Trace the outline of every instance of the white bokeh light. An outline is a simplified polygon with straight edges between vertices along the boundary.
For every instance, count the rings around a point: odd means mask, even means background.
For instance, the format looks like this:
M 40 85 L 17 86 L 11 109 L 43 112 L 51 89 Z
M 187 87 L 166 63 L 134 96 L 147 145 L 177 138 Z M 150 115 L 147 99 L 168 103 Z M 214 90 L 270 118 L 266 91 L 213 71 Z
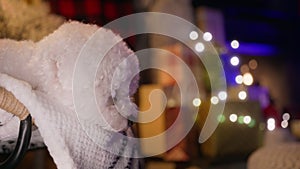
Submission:
M 238 118 L 236 114 L 232 114 L 229 116 L 229 120 L 232 122 L 236 122 Z
M 288 121 L 290 118 L 290 114 L 288 113 L 284 113 L 282 116 L 283 120 L 284 120 Z
M 227 98 L 227 92 L 223 91 L 220 91 L 218 94 L 219 99 L 222 100 L 226 100 Z
M 284 120 L 281 122 L 281 127 L 283 128 L 287 128 L 288 126 L 288 121 Z
M 203 52 L 205 48 L 203 43 L 199 42 L 197 44 L 196 42 L 195 49 L 197 52 Z
M 275 124 L 268 124 L 267 127 L 269 131 L 273 131 L 275 128 Z
M 275 124 L 275 119 L 274 118 L 270 118 L 267 120 L 267 124 Z
M 252 118 L 249 116 L 245 116 L 243 120 L 245 124 L 249 124 L 251 122 Z
M 238 57 L 237 56 L 233 56 L 230 60 L 231 65 L 236 66 L 238 65 L 240 61 Z
M 238 94 L 239 99 L 241 100 L 245 100 L 247 97 L 247 93 L 244 91 L 240 91 Z
M 273 118 L 269 118 L 267 121 L 267 128 L 269 131 L 273 131 L 276 127 L 275 123 L 275 119 Z
M 189 35 L 189 38 L 192 40 L 196 40 L 198 37 L 199 36 L 197 32 L 195 31 L 191 31 Z
M 243 76 L 241 75 L 237 75 L 235 78 L 236 83 L 238 84 L 242 84 L 243 82 Z
M 245 73 L 243 76 L 243 83 L 248 86 L 252 85 L 253 81 L 253 76 L 249 73 Z
M 214 96 L 212 97 L 211 98 L 211 103 L 215 105 L 219 103 L 219 101 L 218 97 Z
M 203 35 L 203 39 L 206 41 L 211 41 L 213 37 L 211 33 L 209 32 L 205 32 Z
M 200 98 L 197 98 L 193 99 L 193 104 L 195 107 L 199 107 L 201 104 L 201 99 Z
M 234 49 L 237 49 L 239 46 L 239 42 L 237 40 L 233 40 L 231 43 L 231 47 Z

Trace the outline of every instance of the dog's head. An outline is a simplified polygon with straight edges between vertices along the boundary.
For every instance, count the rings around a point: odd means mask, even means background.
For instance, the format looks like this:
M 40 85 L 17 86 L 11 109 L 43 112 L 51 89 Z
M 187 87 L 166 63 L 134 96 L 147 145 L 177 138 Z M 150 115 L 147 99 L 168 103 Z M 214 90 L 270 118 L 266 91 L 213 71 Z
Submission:
M 74 109 L 73 97 L 74 75 L 76 66 L 79 61 L 78 59 L 83 49 L 91 38 L 100 28 L 95 25 L 90 25 L 77 22 L 67 22 L 51 34 L 36 43 L 30 42 L 16 42 L 8 41 L 12 46 L 10 51 L 15 51 L 12 49 L 22 47 L 22 53 L 27 56 L 18 56 L 21 54 L 12 53 L 11 56 L 1 56 L 2 63 L 11 63 L 11 66 L 16 65 L 20 65 L 11 69 L 11 72 L 5 72 L 5 68 L 1 73 L 6 73 L 14 77 L 19 78 L 30 83 L 34 89 L 43 92 L 46 96 L 57 101 L 68 108 Z M 93 81 L 88 83 L 93 83 L 94 94 L 91 99 L 97 103 L 99 112 L 104 118 L 107 123 L 101 125 L 117 131 L 125 129 L 127 125 L 127 117 L 136 115 L 137 111 L 136 107 L 130 100 L 130 96 L 134 94 L 138 84 L 138 74 L 139 70 L 138 59 L 121 38 L 109 30 L 101 28 L 101 33 L 97 40 L 99 43 L 86 52 L 93 57 L 94 50 L 102 48 L 106 46 L 112 46 L 97 65 L 97 71 L 95 71 L 95 75 L 87 74 L 84 76 L 93 76 Z M 19 60 L 23 64 L 16 64 Z M 86 64 L 86 70 L 90 65 Z M 27 45 L 31 48 L 26 49 Z M 16 57 L 24 59 L 15 59 Z M 92 59 L 91 62 L 97 62 Z M 23 52 L 27 50 L 31 52 Z M 79 86 L 83 88 L 86 86 Z M 87 105 L 83 103 L 83 106 Z

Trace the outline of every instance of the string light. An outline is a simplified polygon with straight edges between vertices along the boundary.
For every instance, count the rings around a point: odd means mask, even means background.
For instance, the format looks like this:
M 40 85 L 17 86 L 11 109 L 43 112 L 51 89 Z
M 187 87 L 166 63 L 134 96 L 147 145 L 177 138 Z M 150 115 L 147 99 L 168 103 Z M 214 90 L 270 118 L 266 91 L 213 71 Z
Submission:
M 288 121 L 284 120 L 281 122 L 281 127 L 283 128 L 287 128 L 288 126 Z
M 196 42 L 195 49 L 197 52 L 203 52 L 205 48 L 203 44 L 204 43 L 199 42 L 197 44 Z
M 193 104 L 195 107 L 199 107 L 201 104 L 201 102 L 200 98 L 197 98 L 193 99 Z
M 238 57 L 237 56 L 233 56 L 230 60 L 231 65 L 236 66 L 238 65 L 240 61 Z
M 219 101 L 218 97 L 214 96 L 212 97 L 211 98 L 211 103 L 215 105 L 219 103 Z
M 257 68 L 258 64 L 256 60 L 254 59 L 253 59 L 249 61 L 249 67 L 253 70 Z
M 231 43 L 231 47 L 234 49 L 237 49 L 239 46 L 239 42 L 237 40 L 233 40 Z
M 252 118 L 249 116 L 245 116 L 243 120 L 243 121 L 245 124 L 249 124 L 251 122 Z
M 197 32 L 195 31 L 191 31 L 189 35 L 189 38 L 192 40 L 196 40 L 198 37 L 199 36 Z
M 226 100 L 227 98 L 227 93 L 224 91 L 222 91 L 218 93 L 218 96 L 220 100 Z
M 275 125 L 275 119 L 273 118 L 269 118 L 267 121 L 267 128 L 269 131 L 273 131 L 274 130 L 276 126 Z
M 206 41 L 211 41 L 212 39 L 213 38 L 211 33 L 209 32 L 205 32 L 203 35 L 203 39 Z
M 238 94 L 239 99 L 241 100 L 245 100 L 247 97 L 247 93 L 244 91 L 240 91 Z
M 284 120 L 288 121 L 290 118 L 290 114 L 288 113 L 284 113 L 282 116 L 283 120 Z
M 236 114 L 232 114 L 229 116 L 229 120 L 232 122 L 236 122 L 238 118 Z
M 248 71 L 249 73 L 249 68 L 247 64 L 243 64 L 240 68 L 240 72 L 243 74 L 247 73 Z
M 225 122 L 226 118 L 223 114 L 220 114 L 220 116 L 219 114 L 217 118 L 218 122 L 222 123 Z
M 255 119 L 252 119 L 248 125 L 248 127 L 253 128 L 254 127 L 256 123 Z
M 238 118 L 238 122 L 239 124 L 243 124 L 244 122 L 244 116 L 239 116 Z
M 249 73 L 245 73 L 243 76 L 243 83 L 248 86 L 252 85 L 253 81 L 253 78 L 251 74 Z
M 243 76 L 241 75 L 237 75 L 235 79 L 236 83 L 238 84 L 242 84 L 243 82 Z

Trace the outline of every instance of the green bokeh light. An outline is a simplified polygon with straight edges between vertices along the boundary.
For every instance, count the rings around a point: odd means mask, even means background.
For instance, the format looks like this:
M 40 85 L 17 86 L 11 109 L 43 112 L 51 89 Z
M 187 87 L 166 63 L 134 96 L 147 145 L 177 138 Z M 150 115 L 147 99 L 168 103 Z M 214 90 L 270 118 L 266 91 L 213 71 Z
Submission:
M 226 117 L 222 114 L 220 115 L 219 115 L 217 119 L 219 123 L 224 123 L 226 119 Z
M 238 122 L 239 124 L 243 124 L 244 122 L 244 116 L 239 116 L 238 118 Z
M 247 125 L 251 128 L 253 128 L 256 124 L 256 122 L 253 118 L 250 123 Z

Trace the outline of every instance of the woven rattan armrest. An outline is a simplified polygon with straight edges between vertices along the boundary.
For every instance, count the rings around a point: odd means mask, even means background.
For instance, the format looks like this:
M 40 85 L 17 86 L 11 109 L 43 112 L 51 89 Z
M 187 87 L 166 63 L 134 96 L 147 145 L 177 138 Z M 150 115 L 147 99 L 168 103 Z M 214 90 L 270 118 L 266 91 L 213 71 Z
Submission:
M 4 162 L 0 163 L 0 168 L 3 169 L 12 169 L 16 168 L 16 167 L 23 158 L 27 150 L 28 146 L 30 142 L 32 125 L 32 120 L 28 110 L 13 94 L 4 88 L 0 86 L 0 108 L 8 112 L 13 114 L 19 118 L 20 120 L 19 134 L 18 136 L 17 143 L 14 150 L 10 155 Z

